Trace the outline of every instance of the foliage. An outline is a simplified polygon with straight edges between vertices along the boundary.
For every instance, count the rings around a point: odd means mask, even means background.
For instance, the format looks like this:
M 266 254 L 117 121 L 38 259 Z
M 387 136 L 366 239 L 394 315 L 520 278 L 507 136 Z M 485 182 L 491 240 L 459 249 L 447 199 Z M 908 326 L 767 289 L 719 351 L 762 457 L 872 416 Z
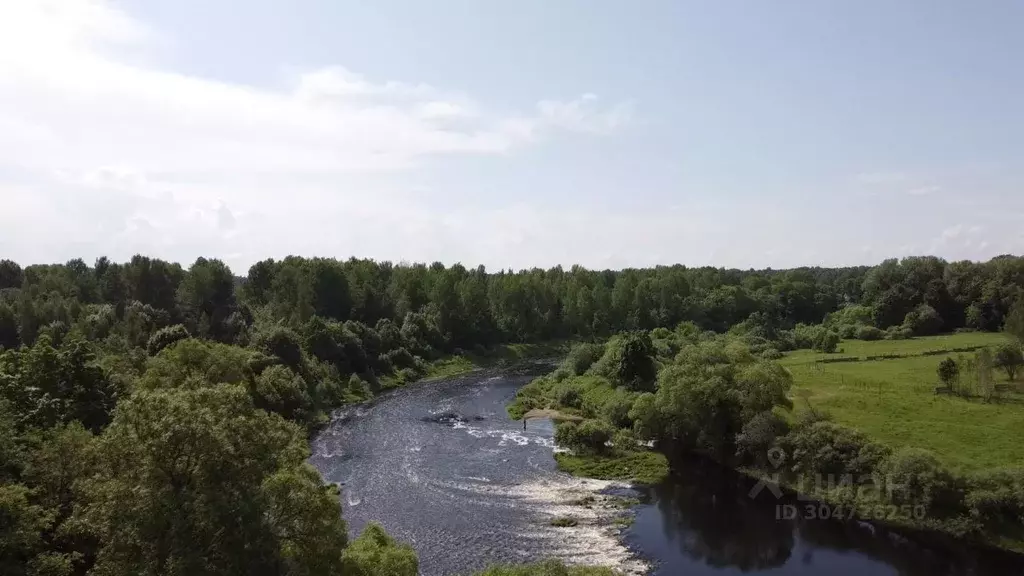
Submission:
M 206 574 L 235 573 L 331 574 L 339 572 L 346 530 L 338 515 L 338 497 L 303 463 L 308 453 L 303 432 L 280 417 L 255 409 L 245 388 L 229 385 L 193 389 L 177 388 L 138 392 L 118 406 L 115 418 L 99 442 L 99 474 L 87 480 L 86 491 L 90 505 L 81 514 L 81 520 L 94 529 L 102 542 L 93 572 L 97 575 L 160 572 Z
M 836 352 L 840 340 L 839 335 L 835 332 L 822 330 L 817 336 L 813 342 L 813 349 L 816 351 L 830 354 Z
M 952 388 L 959 377 L 960 371 L 959 366 L 955 360 L 951 358 L 945 358 L 939 365 L 937 370 L 940 381 L 948 388 Z
M 151 356 L 159 353 L 160 351 L 176 342 L 189 338 L 190 334 L 184 325 L 177 324 L 175 325 L 162 328 L 154 333 L 150 338 L 147 344 L 147 351 Z
M 798 426 L 781 442 L 788 457 L 790 470 L 795 473 L 838 477 L 847 474 L 857 478 L 873 473 L 888 455 L 888 450 L 883 446 L 871 442 L 861 433 L 828 421 L 818 421 L 806 426 Z
M 418 572 L 418 561 L 414 551 L 410 546 L 398 543 L 384 532 L 383 528 L 371 522 L 343 553 L 343 573 L 352 576 L 416 576 Z
M 607 343 L 603 356 L 593 365 L 593 373 L 605 376 L 616 385 L 637 391 L 648 391 L 653 389 L 657 368 L 653 358 L 654 350 L 650 336 L 643 332 L 629 332 L 612 339 Z
M 578 423 L 574 422 L 562 422 L 557 425 L 554 437 L 556 444 L 583 453 L 600 453 L 606 451 L 606 445 L 611 439 L 613 432 L 612 428 L 601 421 L 593 419 L 589 419 Z
M 920 304 L 908 313 L 905 318 L 903 324 L 914 336 L 924 336 L 933 335 L 939 332 L 943 324 L 943 320 L 937 311 L 932 307 L 927 304 Z
M 669 474 L 669 466 L 666 457 L 658 452 L 647 450 L 617 450 L 601 454 L 579 454 L 557 453 L 554 456 L 560 470 L 580 477 L 614 480 L 621 480 L 644 485 L 655 485 L 664 480 Z
M 1018 371 L 1024 363 L 1024 354 L 1019 343 L 1005 343 L 996 350 L 994 358 L 995 366 L 1002 368 L 1006 373 L 1010 381 L 1014 380 Z
M 1020 342 L 1024 343 L 1024 301 L 1018 299 L 1010 309 L 1006 317 L 1004 328 L 1005 332 L 1016 338 Z
M 573 375 L 582 375 L 596 362 L 605 354 L 605 346 L 601 344 L 591 343 L 580 343 L 573 346 L 566 357 L 563 365 L 570 369 Z
M 344 531 L 335 494 L 304 466 L 304 435 L 333 407 L 426 375 L 429 362 L 452 353 L 477 363 L 479 348 L 503 344 L 513 357 L 519 345 L 559 339 L 599 340 L 622 332 L 604 348 L 595 344 L 580 347 L 557 373 L 523 388 L 509 412 L 560 406 L 591 421 L 590 445 L 609 432 L 617 447 L 600 455 L 558 456 L 596 474 L 642 475 L 657 453 L 618 450 L 632 439 L 655 440 L 666 453 L 696 449 L 724 459 L 750 460 L 784 434 L 779 409 L 788 407 L 789 376 L 776 366 L 777 352 L 813 347 L 832 334 L 872 339 L 885 330 L 886 342 L 843 342 L 847 355 L 864 345 L 925 346 L 911 334 L 963 328 L 1023 335 L 1024 259 L 1006 256 L 979 263 L 917 258 L 886 261 L 875 267 L 736 270 L 674 266 L 616 271 L 556 268 L 490 271 L 453 266 L 293 257 L 257 262 L 241 279 L 220 260 L 200 258 L 187 267 L 138 254 L 122 264 L 106 259 L 25 266 L 3 259 L 0 268 L 0 515 L 11 520 L 0 527 L 0 572 L 61 574 L 250 573 L 301 574 L 347 573 Z M 902 435 L 921 443 L 962 442 L 937 454 L 973 465 L 1009 460 L 1018 450 L 1007 430 L 1011 406 L 930 397 L 927 403 L 884 407 L 856 399 L 836 413 L 856 415 L 873 434 Z M 965 504 L 985 526 L 1008 522 L 1015 509 L 1009 476 L 973 479 Z M 954 401 L 962 418 L 989 421 L 988 428 L 943 425 L 943 436 L 908 427 L 918 413 L 949 424 Z M 979 358 L 960 376 L 993 393 L 998 387 Z M 891 382 L 934 380 L 934 359 L 925 369 L 884 377 Z M 850 398 L 845 384 L 814 400 L 823 404 Z M 357 568 L 368 573 L 398 573 L 405 568 L 378 568 L 376 559 Z M 403 560 L 367 552 L 386 566 L 410 566 Z M 455 360 L 442 369 L 463 371 L 468 363 Z M 841 370 L 860 370 L 859 361 L 840 365 Z M 879 423 L 886 410 L 902 416 Z

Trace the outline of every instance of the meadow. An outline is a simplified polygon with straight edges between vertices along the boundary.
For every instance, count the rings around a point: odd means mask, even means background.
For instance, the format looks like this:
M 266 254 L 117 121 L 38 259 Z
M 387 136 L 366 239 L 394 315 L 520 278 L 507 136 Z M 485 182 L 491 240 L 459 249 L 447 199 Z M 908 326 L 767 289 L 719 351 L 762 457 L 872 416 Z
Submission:
M 795 415 L 810 410 L 829 413 L 837 422 L 861 430 L 873 439 L 894 447 L 911 446 L 931 451 L 947 466 L 964 472 L 1001 467 L 1024 466 L 1024 381 L 1019 374 L 1016 382 L 1009 382 L 1003 370 L 994 370 L 995 383 L 1010 385 L 1010 390 L 991 402 L 935 393 L 935 388 L 940 385 L 936 368 L 943 359 L 974 356 L 971 348 L 997 346 L 1007 341 L 1002 334 L 974 332 L 894 341 L 843 341 L 840 345 L 841 352 L 825 354 L 804 350 L 788 353 L 780 362 L 790 370 L 794 379 L 792 394 Z M 886 356 L 903 355 L 899 358 L 876 358 Z

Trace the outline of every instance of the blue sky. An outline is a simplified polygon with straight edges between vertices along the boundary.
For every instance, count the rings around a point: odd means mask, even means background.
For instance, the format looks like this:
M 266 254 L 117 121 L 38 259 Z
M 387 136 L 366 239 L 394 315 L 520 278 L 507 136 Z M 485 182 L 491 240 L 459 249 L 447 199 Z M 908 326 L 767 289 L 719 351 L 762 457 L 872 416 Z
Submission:
M 0 254 L 28 263 L 148 253 L 188 263 L 199 255 L 221 257 L 241 273 L 258 258 L 290 254 L 475 264 L 496 268 L 582 264 L 599 268 L 678 263 L 735 267 L 860 264 L 927 252 L 955 260 L 1024 252 L 1024 70 L 1017 61 L 1024 50 L 1024 5 L 1013 2 L 775 2 L 411 1 L 11 0 L 0 6 L 0 244 Z

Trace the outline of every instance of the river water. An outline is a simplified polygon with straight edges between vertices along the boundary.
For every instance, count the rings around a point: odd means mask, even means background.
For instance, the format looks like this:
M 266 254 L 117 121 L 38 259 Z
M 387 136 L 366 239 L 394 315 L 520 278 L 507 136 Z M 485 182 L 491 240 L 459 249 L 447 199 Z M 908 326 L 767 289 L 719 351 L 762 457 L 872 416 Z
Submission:
M 311 461 L 328 481 L 341 484 L 343 512 L 353 538 L 371 520 L 416 549 L 423 576 L 468 574 L 493 563 L 521 563 L 555 556 L 569 562 L 608 565 L 628 573 L 659 576 L 747 574 L 857 576 L 985 576 L 1024 575 L 1023 557 L 947 542 L 925 544 L 864 523 L 829 520 L 778 520 L 776 499 L 767 491 L 750 499 L 751 480 L 708 463 L 690 463 L 663 485 L 639 491 L 614 483 L 568 477 L 555 469 L 551 422 L 532 420 L 524 431 L 522 423 L 510 420 L 504 408 L 518 389 L 545 367 L 536 366 L 515 371 L 481 372 L 465 377 L 413 385 L 382 396 L 371 403 L 338 411 L 330 424 L 313 440 Z M 642 502 L 625 510 L 614 505 L 615 496 L 635 497 Z M 571 515 L 579 523 L 572 527 L 552 527 L 552 519 Z M 633 524 L 623 529 L 618 521 L 625 513 Z M 591 506 L 581 506 L 580 499 L 593 497 Z

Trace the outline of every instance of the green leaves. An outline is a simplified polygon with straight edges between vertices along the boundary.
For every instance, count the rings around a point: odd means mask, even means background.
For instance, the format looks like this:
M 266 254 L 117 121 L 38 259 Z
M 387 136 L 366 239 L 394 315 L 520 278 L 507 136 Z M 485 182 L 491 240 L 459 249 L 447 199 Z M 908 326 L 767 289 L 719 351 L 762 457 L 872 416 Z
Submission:
M 343 573 L 352 576 L 416 576 L 418 572 L 418 560 L 412 548 L 407 545 L 398 543 L 384 532 L 381 526 L 371 522 L 363 532 L 343 553 Z
M 154 573 L 235 574 L 270 572 L 290 574 L 330 574 L 340 566 L 340 552 L 346 534 L 338 513 L 337 499 L 303 463 L 308 454 L 303 430 L 278 416 L 256 409 L 244 387 L 222 385 L 194 389 L 180 388 L 138 392 L 119 406 L 115 418 L 99 445 L 100 472 L 86 487 L 91 505 L 83 512 L 83 519 L 96 527 L 103 544 L 97 560 L 96 574 Z

